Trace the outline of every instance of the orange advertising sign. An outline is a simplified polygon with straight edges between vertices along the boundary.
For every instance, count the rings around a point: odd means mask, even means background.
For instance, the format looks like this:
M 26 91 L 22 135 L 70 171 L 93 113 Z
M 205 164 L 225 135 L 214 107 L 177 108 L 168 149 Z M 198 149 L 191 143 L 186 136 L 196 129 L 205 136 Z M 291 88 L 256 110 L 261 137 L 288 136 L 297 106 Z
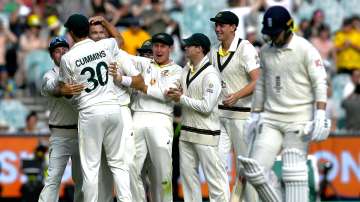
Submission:
M 20 197 L 20 189 L 22 184 L 26 182 L 27 178 L 21 171 L 21 159 L 30 159 L 34 156 L 33 154 L 35 149 L 38 145 L 40 140 L 47 140 L 49 136 L 28 136 L 6 135 L 4 136 L 0 135 L 0 162 L 1 166 L 0 183 L 2 187 L 2 197 Z M 71 170 L 69 166 L 65 170 L 65 172 L 62 180 L 63 184 L 67 182 L 71 182 Z
M 332 168 L 328 174 L 328 179 L 334 189 L 333 190 L 329 189 L 327 193 L 328 195 L 332 195 L 334 191 L 339 195 L 345 197 L 358 197 L 360 193 L 360 136 L 333 136 L 324 141 L 310 144 L 309 153 L 315 156 L 320 161 L 328 161 L 332 164 Z M 40 139 L 49 139 L 45 136 L 0 136 L 0 162 L 1 166 L 0 181 L 3 190 L 2 193 L 2 197 L 20 197 L 20 186 L 26 181 L 26 177 L 21 171 L 21 159 L 29 158 L 33 157 L 33 153 L 38 144 Z M 233 186 L 235 180 L 235 166 L 233 157 L 229 156 L 228 161 L 229 168 L 228 170 L 229 180 Z M 202 182 L 202 193 L 204 197 L 208 197 L 208 189 L 205 178 L 200 169 L 199 169 L 201 184 Z M 69 164 L 65 171 L 62 181 L 62 184 L 71 183 L 71 168 Z M 182 195 L 181 185 L 178 190 L 181 197 Z M 322 178 L 321 173 L 320 175 L 320 181 Z
M 360 136 L 331 136 L 327 140 L 320 142 L 311 144 L 309 149 L 309 153 L 314 155 L 318 160 L 320 162 L 327 161 L 331 163 L 332 167 L 329 171 L 327 178 L 330 182 L 333 189 L 327 189 L 327 195 L 332 195 L 336 193 L 340 196 L 344 197 L 355 198 L 360 196 Z M 320 175 L 320 180 L 322 180 L 323 175 Z

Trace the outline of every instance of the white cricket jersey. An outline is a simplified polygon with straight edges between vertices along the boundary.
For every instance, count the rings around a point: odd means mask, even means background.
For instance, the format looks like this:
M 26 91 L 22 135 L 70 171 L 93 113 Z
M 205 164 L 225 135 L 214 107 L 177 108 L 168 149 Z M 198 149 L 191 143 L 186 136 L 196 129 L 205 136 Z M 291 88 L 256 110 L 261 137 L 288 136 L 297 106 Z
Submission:
M 211 61 L 214 66 L 220 71 L 222 82 L 222 89 L 221 98 L 219 101 L 220 115 L 221 117 L 236 118 L 247 118 L 250 113 L 243 113 L 250 110 L 252 97 L 251 95 L 241 98 L 231 107 L 224 107 L 222 103 L 226 96 L 226 95 L 238 92 L 251 82 L 251 79 L 248 73 L 260 67 L 259 57 L 257 52 L 253 45 L 249 41 L 245 40 L 235 37 L 232 42 L 230 46 L 228 51 L 228 55 L 223 57 L 219 55 L 219 51 L 222 47 L 221 44 L 212 49 L 211 54 Z
M 56 97 L 52 96 L 58 83 L 59 73 L 59 67 L 55 66 L 44 74 L 42 81 L 41 92 L 43 95 L 48 97 L 47 104 L 50 111 L 49 120 L 49 124 L 59 126 L 64 126 L 77 125 L 78 116 L 78 112 L 74 110 L 74 109 L 70 104 L 66 98 L 62 97 Z
M 261 66 L 261 75 L 257 83 L 254 96 L 253 106 L 253 110 L 258 111 L 264 110 L 264 117 L 271 119 L 291 122 L 312 120 L 315 106 L 315 102 L 327 102 L 327 96 L 326 72 L 319 52 L 305 39 L 294 34 L 292 38 L 288 44 L 281 48 L 277 48 L 267 43 L 261 50 L 260 54 Z
M 181 85 L 183 89 L 183 94 L 180 98 L 180 104 L 182 104 L 182 129 L 180 139 L 184 141 L 207 145 L 217 146 L 219 141 L 220 133 L 220 127 L 219 112 L 217 106 L 218 101 L 221 90 L 221 84 L 219 72 L 209 63 L 208 57 L 204 57 L 202 61 L 195 67 L 195 71 L 192 72 L 189 64 L 185 66 L 181 78 Z
M 133 102 L 131 106 L 131 109 L 136 112 L 153 112 L 162 113 L 166 115 L 172 116 L 173 110 L 173 103 L 165 97 L 165 92 L 170 88 L 175 88 L 179 87 L 182 68 L 178 65 L 173 62 L 171 62 L 168 64 L 160 66 L 153 60 L 145 57 L 133 56 L 132 59 L 138 69 L 141 73 L 143 77 L 145 83 L 148 87 L 147 94 L 137 91 L 133 93 Z
M 118 67 L 118 71 L 121 75 L 132 76 L 136 76 L 140 74 L 140 72 L 135 66 L 131 57 L 134 57 L 121 49 L 119 49 L 119 55 L 117 61 L 116 60 Z M 122 85 L 118 85 L 115 83 L 117 87 L 116 89 L 115 87 L 115 91 L 119 99 L 121 105 L 128 105 L 130 102 L 130 95 L 129 91 L 130 91 L 129 87 L 126 87 Z
M 120 53 L 115 39 L 110 38 L 108 39 L 103 39 L 96 42 L 90 39 L 86 39 L 74 44 L 68 52 L 62 56 L 60 68 L 60 81 L 67 83 L 81 83 L 85 84 L 85 88 L 80 94 L 73 97 L 72 100 L 80 112 L 92 112 L 92 110 L 88 109 L 90 107 L 106 105 L 119 105 L 121 104 L 118 98 L 116 87 L 113 81 L 113 77 L 108 75 L 108 69 L 109 63 L 119 60 Z

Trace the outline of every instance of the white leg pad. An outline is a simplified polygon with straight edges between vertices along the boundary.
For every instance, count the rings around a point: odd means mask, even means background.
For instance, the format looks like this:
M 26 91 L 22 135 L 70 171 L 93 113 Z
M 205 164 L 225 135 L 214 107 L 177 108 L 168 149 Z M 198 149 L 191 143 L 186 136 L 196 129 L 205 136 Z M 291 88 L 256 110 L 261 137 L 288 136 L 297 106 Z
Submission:
M 244 173 L 248 181 L 252 184 L 259 194 L 259 196 L 263 202 L 279 202 L 281 201 L 279 197 L 274 189 L 269 183 L 269 182 L 264 173 L 264 171 L 262 167 L 253 159 L 248 158 L 240 156 L 238 158 L 244 168 Z
M 285 149 L 282 154 L 282 163 L 283 161 L 282 174 L 283 180 L 285 184 L 285 196 L 287 202 L 308 202 L 309 200 L 308 180 L 306 160 L 306 154 L 300 150 L 292 148 L 293 149 Z

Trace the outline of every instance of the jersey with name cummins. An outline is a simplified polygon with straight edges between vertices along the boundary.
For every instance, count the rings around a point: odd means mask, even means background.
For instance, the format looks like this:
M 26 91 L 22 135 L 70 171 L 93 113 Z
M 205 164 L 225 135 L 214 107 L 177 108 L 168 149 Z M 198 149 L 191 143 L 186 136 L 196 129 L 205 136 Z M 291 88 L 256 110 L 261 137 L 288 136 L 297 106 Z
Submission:
M 78 110 L 86 110 L 86 108 L 97 105 L 110 104 L 119 104 L 119 101 L 116 95 L 115 86 L 113 82 L 113 78 L 108 74 L 108 67 L 110 62 L 115 62 L 120 56 L 119 50 L 115 39 L 111 38 L 109 39 L 104 39 L 96 42 L 90 39 L 83 40 L 77 43 L 71 48 L 69 52 L 64 55 L 61 60 L 60 76 L 59 80 L 68 83 L 81 83 L 85 84 L 85 88 L 80 95 L 74 96 L 71 103 L 75 104 Z
M 100 52 L 93 53 L 82 58 L 75 61 L 76 68 L 77 67 L 81 67 L 79 66 L 84 65 L 93 61 L 106 57 L 106 55 L 105 50 L 101 50 Z

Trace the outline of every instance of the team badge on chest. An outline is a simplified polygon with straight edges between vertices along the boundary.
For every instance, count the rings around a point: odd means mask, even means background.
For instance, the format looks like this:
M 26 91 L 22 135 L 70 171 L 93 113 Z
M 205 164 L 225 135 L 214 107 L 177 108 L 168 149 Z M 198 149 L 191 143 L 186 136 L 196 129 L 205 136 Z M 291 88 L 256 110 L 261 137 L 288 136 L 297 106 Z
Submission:
M 163 70 L 165 71 L 161 71 L 161 77 L 165 77 L 169 76 L 169 70 Z
M 152 69 L 150 65 L 146 70 L 146 73 L 149 74 L 150 74 Z

